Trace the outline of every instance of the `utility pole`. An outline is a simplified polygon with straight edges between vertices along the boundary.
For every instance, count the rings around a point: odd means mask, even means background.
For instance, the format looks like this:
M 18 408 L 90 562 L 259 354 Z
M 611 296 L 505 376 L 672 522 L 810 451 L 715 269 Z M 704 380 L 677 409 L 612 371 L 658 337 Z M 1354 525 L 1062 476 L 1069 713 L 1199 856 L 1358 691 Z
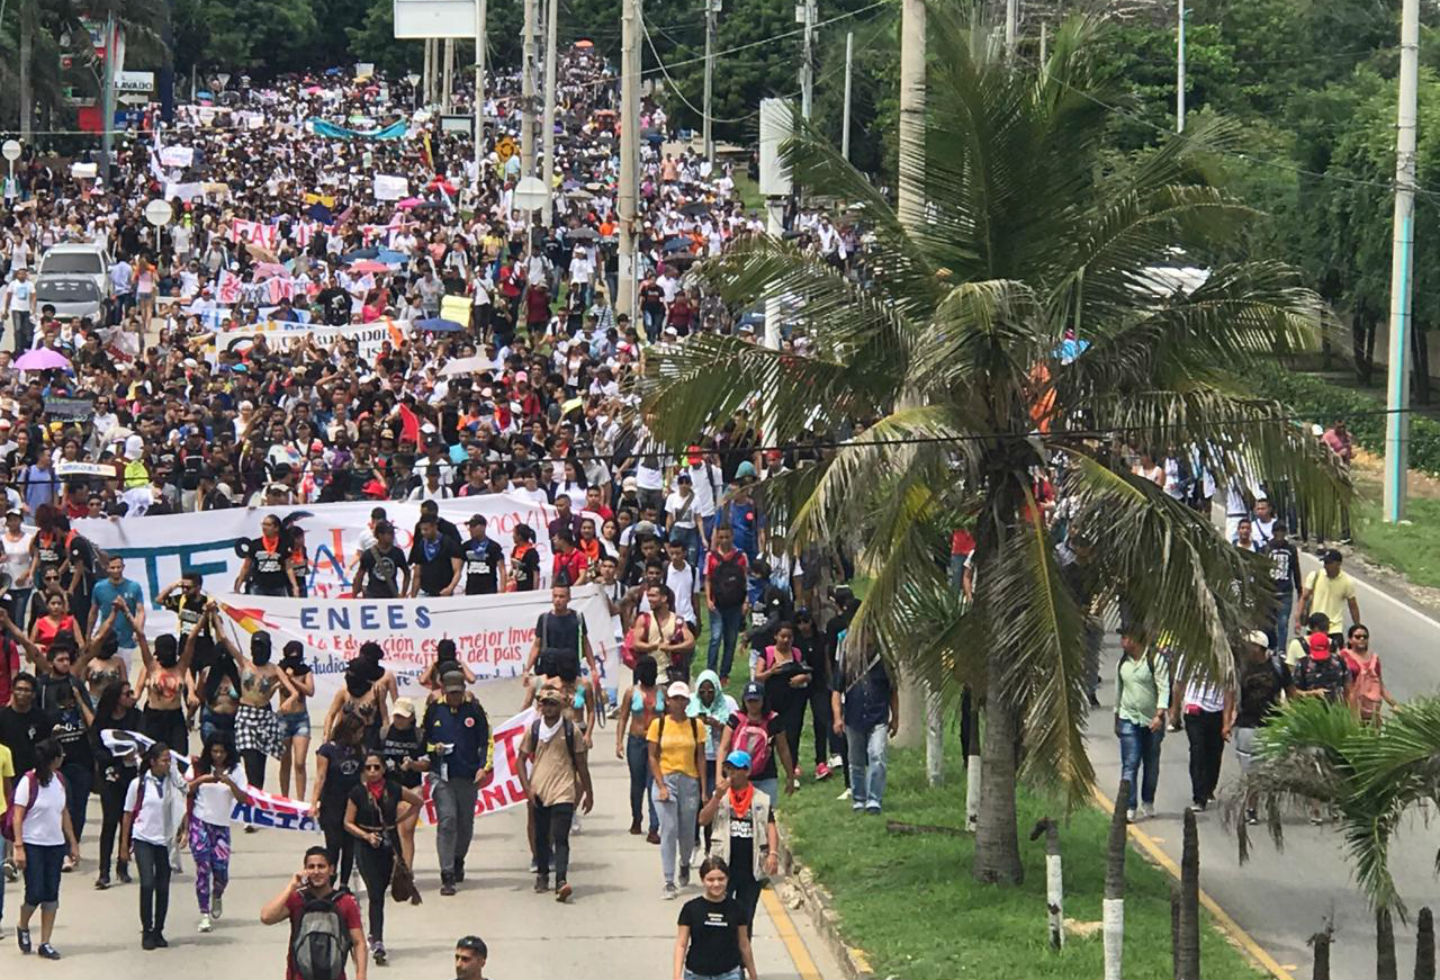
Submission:
M 713 167 L 714 161 L 713 116 L 713 101 L 714 45 L 717 26 L 715 18 L 722 0 L 703 0 L 706 5 L 705 14 L 706 31 L 705 38 L 703 104 L 703 140 L 705 156 L 709 164 Z
M 432 39 L 426 38 L 424 44 L 423 89 L 422 105 L 429 105 L 432 85 Z
M 848 162 L 850 153 L 850 133 L 853 59 L 853 31 L 848 31 L 846 37 L 844 83 L 844 96 L 842 120 L 842 155 Z
M 1018 16 L 1018 0 L 1007 0 L 1006 5 L 1005 34 L 1005 45 L 1007 59 L 1013 61 L 1016 51 Z
M 478 195 L 481 178 L 483 161 L 486 153 L 484 123 L 485 89 L 485 67 L 487 20 L 487 0 L 476 0 L 474 88 L 474 147 L 476 174 L 476 189 Z
M 106 51 L 105 55 L 102 100 L 102 170 L 103 184 L 108 191 L 110 187 L 112 160 L 115 105 L 115 65 L 117 50 L 117 31 L 113 11 L 106 16 Z
M 811 119 L 813 103 L 814 59 L 814 28 L 816 20 L 816 0 L 802 0 L 802 5 L 796 9 L 796 19 L 803 23 L 803 58 L 800 70 L 800 79 L 802 91 L 801 115 L 807 122 Z
M 926 66 L 926 0 L 902 0 L 900 87 L 898 138 L 899 160 L 897 190 L 898 217 L 907 231 L 916 232 L 923 220 L 923 200 L 922 157 L 924 146 Z
M 557 64 L 558 0 L 547 0 L 544 95 L 545 99 L 542 115 L 544 161 L 542 176 L 547 192 L 552 194 L 554 185 L 556 140 L 554 115 L 557 98 L 556 84 Z M 553 227 L 554 204 L 553 197 L 545 205 L 542 215 L 544 228 Z
M 1177 133 L 1183 133 L 1185 126 L 1186 107 L 1185 103 L 1186 81 L 1185 46 L 1186 13 L 1185 0 L 1178 0 L 1177 39 L 1177 71 L 1176 116 Z
M 448 114 L 452 107 L 454 44 L 454 38 L 445 38 L 443 45 L 443 83 L 441 104 L 443 113 Z
M 1409 356 L 1410 333 L 1414 326 L 1411 319 L 1413 261 L 1419 29 L 1419 0 L 1404 0 L 1402 7 L 1400 72 L 1399 77 L 1391 298 L 1389 321 L 1386 448 L 1383 499 L 1384 521 L 1395 524 L 1404 519 L 1407 501 L 1410 391 Z
M 1042 72 L 1044 71 L 1044 67 L 1048 60 L 1048 21 L 1042 21 L 1040 27 L 1040 54 L 1039 58 Z
M 632 326 L 637 326 L 635 278 L 636 224 L 638 220 L 639 67 L 640 0 L 622 0 L 622 46 L 620 162 L 619 186 L 617 198 L 619 227 L 617 293 L 615 300 L 616 315 L 627 314 Z
M 537 18 L 537 0 L 524 0 L 524 14 L 522 46 L 522 108 L 521 153 L 522 176 L 533 175 L 535 152 L 534 141 L 535 73 Z

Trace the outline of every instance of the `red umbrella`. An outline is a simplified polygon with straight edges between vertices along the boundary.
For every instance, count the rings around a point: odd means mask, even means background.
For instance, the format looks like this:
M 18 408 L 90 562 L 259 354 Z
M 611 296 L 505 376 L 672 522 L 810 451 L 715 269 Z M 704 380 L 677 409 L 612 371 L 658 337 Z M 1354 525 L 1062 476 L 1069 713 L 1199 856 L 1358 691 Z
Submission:
M 359 273 L 363 274 L 368 273 L 381 273 L 391 271 L 389 267 L 383 263 L 377 261 L 365 259 L 355 262 L 349 267 L 351 272 Z
M 428 184 L 428 188 L 432 189 L 439 188 L 444 189 L 446 193 L 452 194 L 456 193 L 456 188 L 450 182 L 438 176 Z

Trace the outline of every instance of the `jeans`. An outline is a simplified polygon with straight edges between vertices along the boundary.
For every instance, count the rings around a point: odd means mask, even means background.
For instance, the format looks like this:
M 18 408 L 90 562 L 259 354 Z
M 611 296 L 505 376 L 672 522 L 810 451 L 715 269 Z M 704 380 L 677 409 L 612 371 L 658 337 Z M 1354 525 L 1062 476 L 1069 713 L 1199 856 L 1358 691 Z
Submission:
M 1285 595 L 1278 597 L 1273 621 L 1270 628 L 1267 632 L 1270 636 L 1271 648 L 1283 653 L 1289 635 L 1291 614 L 1293 609 L 1294 595 L 1293 590 L 1287 587 Z
M 845 725 L 848 750 L 853 809 L 865 808 L 876 811 L 881 809 L 887 774 L 888 729 L 886 724 L 882 722 L 865 731 Z
M 667 800 L 658 799 L 658 786 L 651 786 L 651 796 L 660 818 L 662 872 L 666 884 L 674 884 L 677 849 L 682 861 L 682 867 L 688 867 L 688 860 L 694 847 L 695 825 L 699 807 L 699 784 L 696 778 L 677 772 L 663 774 L 664 783 L 670 792 Z
M 1219 781 L 1225 744 L 1223 736 L 1223 712 L 1200 711 L 1195 713 L 1185 713 L 1184 724 L 1189 744 L 1189 773 L 1191 781 L 1193 802 L 1197 805 L 1207 804 L 1212 798 Z
M 140 916 L 143 933 L 163 933 L 168 906 L 171 869 L 167 847 L 136 839 L 132 845 L 140 880 Z
M 1158 780 L 1161 745 L 1164 737 L 1164 729 L 1151 730 L 1148 725 L 1138 725 L 1122 718 L 1119 722 L 1119 733 L 1122 768 L 1122 778 L 1129 781 L 1128 809 L 1136 809 L 1138 800 L 1153 805 Z M 1143 764 L 1143 784 L 1137 784 L 1137 776 Z
M 567 881 L 570 846 L 569 837 L 576 810 L 575 803 L 564 803 L 546 806 L 536 801 L 533 808 L 534 813 L 535 846 L 538 875 L 548 876 L 553 865 L 556 888 Z
M 718 608 L 709 614 L 709 645 L 707 657 L 707 667 L 711 670 L 717 670 L 722 681 L 727 680 L 733 665 L 734 653 L 743 620 L 743 606 L 728 609 Z M 723 639 L 723 659 L 719 658 Z
M 33 321 L 29 311 L 11 310 L 12 324 L 15 332 L 14 345 L 15 358 L 17 358 L 30 349 L 33 343 Z M 4 332 L 0 332 L 1 337 Z
M 642 818 L 642 800 L 649 799 L 649 822 L 648 829 L 652 832 L 658 832 L 659 820 L 654 800 L 648 796 L 652 778 L 648 760 L 648 743 L 644 735 L 627 735 L 626 750 L 626 758 L 630 779 L 630 804 L 633 824 L 640 825 Z
M 26 612 L 29 607 L 33 589 L 29 587 L 25 588 L 11 588 L 12 603 L 9 613 L 12 620 L 23 629 L 25 628 Z
M 384 908 L 391 876 L 394 868 L 394 850 L 388 840 L 382 840 L 381 847 L 373 847 L 367 842 L 356 840 L 357 860 L 360 874 L 366 888 L 368 903 L 368 939 L 382 943 L 384 928 Z
M 472 777 L 435 779 L 431 787 L 437 815 L 437 847 L 442 877 L 453 874 L 457 865 L 463 865 L 472 839 L 477 788 Z
M 684 980 L 742 980 L 743 972 L 743 968 L 739 966 L 724 973 L 711 975 L 695 973 L 688 968 L 684 969 L 683 974 Z
M 88 807 L 88 801 L 93 787 L 94 777 L 93 765 L 64 762 L 60 771 L 66 783 L 67 795 L 67 806 L 77 842 L 82 838 Z
M 114 781 L 101 779 L 98 787 L 102 810 L 102 826 L 99 849 L 100 875 L 107 878 L 110 872 L 115 842 L 124 815 L 124 801 L 130 778 L 131 770 L 120 768 L 121 777 Z
M 671 533 L 670 540 L 682 544 L 685 548 L 686 560 L 694 568 L 699 568 L 700 544 L 700 531 L 694 527 L 682 527 L 676 526 Z
M 322 805 L 319 823 L 324 835 L 326 852 L 331 864 L 338 871 L 337 887 L 348 887 L 354 864 L 355 838 L 343 828 L 343 810 L 338 814 L 329 814 Z
M 57 909 L 62 866 L 68 850 L 67 845 L 45 845 L 25 844 L 26 864 L 24 871 L 25 886 L 23 903 L 27 908 Z

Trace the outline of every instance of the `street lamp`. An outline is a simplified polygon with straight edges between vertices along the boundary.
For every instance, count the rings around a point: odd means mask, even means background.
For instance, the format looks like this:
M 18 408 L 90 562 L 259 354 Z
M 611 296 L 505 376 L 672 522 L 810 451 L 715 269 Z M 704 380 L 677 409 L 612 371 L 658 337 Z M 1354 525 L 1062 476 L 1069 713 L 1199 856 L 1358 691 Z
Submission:
M 419 95 L 418 86 L 421 79 L 421 75 L 414 72 L 410 72 L 405 76 L 412 88 L 412 109 L 418 110 L 419 106 Z

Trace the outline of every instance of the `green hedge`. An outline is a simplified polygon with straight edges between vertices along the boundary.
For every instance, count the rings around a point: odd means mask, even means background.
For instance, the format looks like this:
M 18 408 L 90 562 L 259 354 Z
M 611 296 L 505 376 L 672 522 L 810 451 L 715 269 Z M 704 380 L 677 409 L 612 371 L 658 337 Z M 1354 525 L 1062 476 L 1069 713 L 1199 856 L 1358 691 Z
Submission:
M 1265 369 L 1262 390 L 1290 407 L 1298 414 L 1327 426 L 1337 418 L 1344 418 L 1355 442 L 1370 452 L 1383 456 L 1387 416 L 1382 413 L 1384 402 L 1373 394 L 1336 384 L 1314 375 L 1286 370 L 1277 365 Z M 1418 413 L 1411 413 L 1410 467 L 1440 477 L 1440 422 Z

